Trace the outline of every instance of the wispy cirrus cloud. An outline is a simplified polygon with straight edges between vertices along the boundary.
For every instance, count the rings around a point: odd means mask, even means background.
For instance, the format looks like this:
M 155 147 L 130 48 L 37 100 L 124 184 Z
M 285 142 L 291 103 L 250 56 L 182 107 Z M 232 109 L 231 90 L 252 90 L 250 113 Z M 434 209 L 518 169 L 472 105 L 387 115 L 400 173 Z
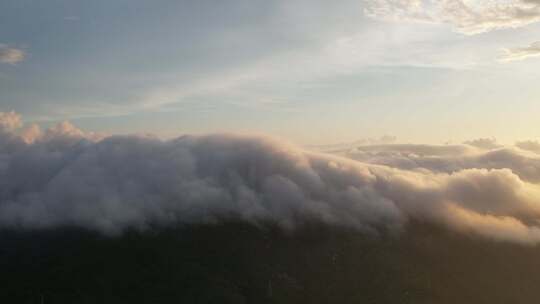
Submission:
M 522 27 L 540 21 L 540 1 L 534 0 L 448 0 L 439 1 L 427 0 L 368 0 L 365 12 L 368 16 L 379 19 L 393 21 L 426 22 L 438 24 L 448 24 L 457 32 L 468 35 L 473 35 L 499 29 Z
M 540 41 L 536 41 L 527 46 L 523 47 L 511 48 L 504 49 L 504 54 L 498 59 L 503 62 L 519 61 L 535 57 L 540 57 Z
M 24 50 L 4 44 L 0 44 L 0 63 L 5 63 L 14 65 L 24 60 L 26 56 L 26 54 Z

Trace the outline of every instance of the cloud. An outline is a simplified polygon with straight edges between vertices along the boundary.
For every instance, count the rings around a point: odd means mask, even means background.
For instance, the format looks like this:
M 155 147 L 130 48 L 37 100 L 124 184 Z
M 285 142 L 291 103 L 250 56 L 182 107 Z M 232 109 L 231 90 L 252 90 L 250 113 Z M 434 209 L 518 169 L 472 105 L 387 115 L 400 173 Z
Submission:
M 4 44 L 0 44 L 0 63 L 5 63 L 14 65 L 24 60 L 26 56 L 25 52 L 21 49 L 15 48 Z
M 418 22 L 426 22 L 451 25 L 455 31 L 468 35 L 472 35 L 500 29 L 522 27 L 540 21 L 540 2 L 533 0 L 503 0 L 487 1 L 445 0 L 441 1 L 425 0 L 367 0 L 365 12 L 368 16 L 379 19 L 393 21 Z
M 518 61 L 524 60 L 529 58 L 538 57 L 540 56 L 540 41 L 531 43 L 529 46 L 523 47 L 503 49 L 504 54 L 498 59 L 503 62 Z
M 340 151 L 344 149 L 353 148 L 357 146 L 378 145 L 391 144 L 397 142 L 397 137 L 389 135 L 384 135 L 378 138 L 364 138 L 357 140 L 353 142 L 345 142 L 332 144 L 316 145 L 312 145 L 308 147 L 322 152 Z
M 531 140 L 527 141 L 520 141 L 516 142 L 515 146 L 519 147 L 521 149 L 534 152 L 536 153 L 540 153 L 540 142 L 536 141 L 532 141 Z
M 0 160 L 0 229 L 42 229 L 71 226 L 98 231 L 108 235 L 116 235 L 128 229 L 150 229 L 188 223 L 211 223 L 233 219 L 258 225 L 271 221 L 286 229 L 293 229 L 308 220 L 367 231 L 406 229 L 409 220 L 429 221 L 460 232 L 496 240 L 532 244 L 540 243 L 540 230 L 536 225 L 540 210 L 537 200 L 540 194 L 538 185 L 509 168 L 493 169 L 478 167 L 447 173 L 430 170 L 427 166 L 421 170 L 407 170 L 360 161 L 336 155 L 308 151 L 276 139 L 225 134 L 198 136 L 184 136 L 170 141 L 147 136 L 112 136 L 96 140 L 66 122 L 45 132 L 30 132 L 36 136 L 33 141 L 24 140 L 21 122 L 13 123 L 14 113 L 1 115 Z M 456 151 L 466 154 L 482 151 L 467 145 L 443 147 L 395 145 L 401 148 L 448 157 Z M 502 158 L 501 163 L 512 161 L 510 157 Z M 523 162 L 535 162 L 525 158 Z
M 469 145 L 482 149 L 494 149 L 502 147 L 501 145 L 497 144 L 497 142 L 495 138 L 478 138 L 480 139 L 468 140 L 470 141 L 466 141 L 463 143 Z
M 490 149 L 484 145 L 480 148 L 470 145 L 410 145 L 403 145 L 361 146 L 335 153 L 362 162 L 381 165 L 407 170 L 423 171 L 452 174 L 467 169 L 509 169 L 521 179 L 528 182 L 535 183 L 540 182 L 540 156 L 511 146 L 494 146 Z
M 17 129 L 21 127 L 22 123 L 22 121 L 20 115 L 12 111 L 10 112 L 0 112 L 0 132 L 5 132 L 7 133 L 12 132 Z
M 12 144 L 19 147 L 23 144 L 30 145 L 36 143 L 58 144 L 61 142 L 69 144 L 75 143 L 84 140 L 97 142 L 106 136 L 105 135 L 92 132 L 86 132 L 79 129 L 69 122 L 65 121 L 61 122 L 56 125 L 50 127 L 44 131 L 36 124 L 24 126 L 21 116 L 12 110 L 11 112 L 0 112 L 0 144 L 4 143 L 3 148 L 13 148 Z M 4 144 L 7 142 L 11 144 Z
M 391 21 L 417 21 L 432 22 L 434 21 L 432 16 L 430 16 L 429 11 L 426 9 L 424 1 L 420 0 L 367 0 L 366 3 L 365 13 L 371 17 Z

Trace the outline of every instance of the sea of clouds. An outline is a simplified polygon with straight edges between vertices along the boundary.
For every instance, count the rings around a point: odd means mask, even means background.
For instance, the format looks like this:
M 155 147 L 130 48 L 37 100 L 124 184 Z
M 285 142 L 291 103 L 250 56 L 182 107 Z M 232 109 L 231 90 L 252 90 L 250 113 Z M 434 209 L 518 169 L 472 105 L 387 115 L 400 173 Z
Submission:
M 518 143 L 514 146 L 501 146 L 488 139 L 477 140 L 458 145 L 420 145 L 384 144 L 341 147 L 330 152 L 313 151 L 269 137 L 222 134 L 199 136 L 183 136 L 169 141 L 150 136 L 103 136 L 85 132 L 66 122 L 45 130 L 36 125 L 24 126 L 19 115 L 12 112 L 0 113 L 0 230 L 20 229 L 28 231 L 61 227 L 78 227 L 114 236 L 129 229 L 144 230 L 183 224 L 215 223 L 225 220 L 241 220 L 257 225 L 272 222 L 286 229 L 294 229 L 308 220 L 367 231 L 389 230 L 404 231 L 409 221 L 422 221 L 444 226 L 457 232 L 496 240 L 532 244 L 540 243 L 540 145 L 534 141 Z

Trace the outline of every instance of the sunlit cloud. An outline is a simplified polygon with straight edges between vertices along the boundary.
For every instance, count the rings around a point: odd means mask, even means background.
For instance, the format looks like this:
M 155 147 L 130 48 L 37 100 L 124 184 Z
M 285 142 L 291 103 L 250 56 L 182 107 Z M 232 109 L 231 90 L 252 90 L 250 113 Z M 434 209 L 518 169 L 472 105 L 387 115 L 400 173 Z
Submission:
M 464 144 L 470 145 L 478 148 L 485 149 L 494 149 L 502 147 L 502 146 L 498 144 L 496 139 L 494 138 L 478 138 L 480 139 L 469 140 L 464 142 Z
M 6 132 L 11 132 L 21 127 L 22 123 L 21 116 L 13 111 L 9 112 L 0 112 L 0 130 Z
M 522 27 L 540 21 L 540 2 L 532 0 L 496 0 L 492 1 L 474 0 L 445 0 L 441 1 L 423 0 L 368 0 L 365 11 L 368 16 L 379 19 L 393 21 L 420 22 L 428 22 L 438 24 L 448 24 L 457 32 L 469 35 L 477 34 L 499 29 Z
M 26 53 L 21 49 L 13 47 L 11 47 L 5 44 L 0 44 L 0 63 L 5 63 L 14 65 L 24 60 L 26 56 Z
M 461 145 L 437 145 L 415 144 L 403 144 L 368 146 L 359 146 L 334 152 L 340 155 L 363 162 L 388 166 L 408 170 L 427 170 L 431 172 L 446 173 L 450 174 L 467 169 L 509 169 L 521 179 L 529 182 L 536 183 L 540 182 L 540 156 L 534 153 L 530 153 L 535 147 L 534 142 L 521 142 L 513 146 L 506 146 L 494 144 L 489 146 L 484 144 L 478 145 L 465 144 Z M 479 142 L 473 140 L 472 143 Z
M 527 59 L 536 57 L 540 57 L 540 41 L 536 41 L 538 42 L 531 43 L 529 46 L 513 48 L 504 49 L 504 54 L 498 59 L 503 62 L 519 61 Z

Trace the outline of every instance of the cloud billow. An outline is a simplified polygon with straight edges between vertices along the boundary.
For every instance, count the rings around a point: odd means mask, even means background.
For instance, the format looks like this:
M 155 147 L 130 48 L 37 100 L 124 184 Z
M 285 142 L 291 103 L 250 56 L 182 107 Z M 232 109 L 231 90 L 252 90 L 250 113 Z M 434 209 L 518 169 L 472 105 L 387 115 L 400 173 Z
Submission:
M 539 193 L 536 183 L 507 168 L 500 169 L 470 168 L 447 173 L 429 169 L 401 169 L 335 155 L 307 151 L 291 144 L 270 138 L 233 135 L 184 136 L 173 140 L 163 140 L 147 136 L 120 136 L 96 137 L 65 123 L 50 130 L 29 132 L 17 121 L 18 115 L 13 113 L 0 116 L 5 122 L 0 123 L 0 228 L 32 230 L 60 227 L 80 227 L 116 236 L 129 228 L 143 230 L 189 223 L 212 223 L 232 219 L 257 224 L 273 222 L 286 229 L 293 229 L 309 220 L 367 231 L 386 229 L 401 231 L 410 220 L 430 221 L 461 232 L 498 240 L 534 244 L 540 242 L 540 229 L 534 224 L 540 213 L 537 201 Z

